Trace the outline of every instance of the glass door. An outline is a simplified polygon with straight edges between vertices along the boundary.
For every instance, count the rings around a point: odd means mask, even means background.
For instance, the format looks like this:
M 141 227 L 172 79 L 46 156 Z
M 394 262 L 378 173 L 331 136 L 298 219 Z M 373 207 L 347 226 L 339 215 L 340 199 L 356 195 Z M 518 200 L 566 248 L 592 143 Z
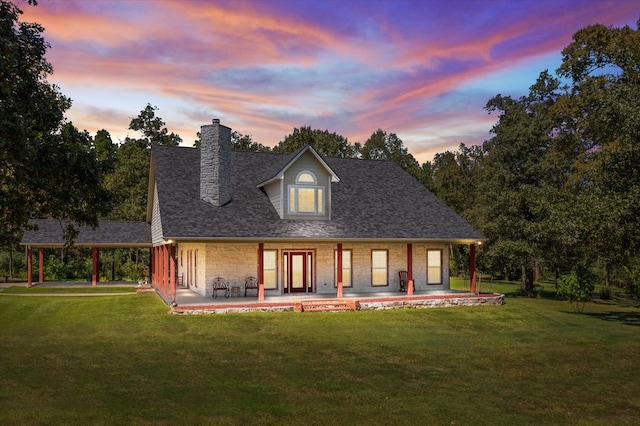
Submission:
M 284 256 L 285 268 L 285 292 L 295 293 L 296 292 L 312 292 L 312 258 L 312 252 L 301 251 L 303 252 L 287 252 Z

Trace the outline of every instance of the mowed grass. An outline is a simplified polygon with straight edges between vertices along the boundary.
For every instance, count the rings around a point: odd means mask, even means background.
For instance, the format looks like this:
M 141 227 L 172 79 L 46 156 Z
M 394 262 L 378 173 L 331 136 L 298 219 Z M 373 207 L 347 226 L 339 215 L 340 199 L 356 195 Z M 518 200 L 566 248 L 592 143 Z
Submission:
M 168 315 L 168 308 L 153 294 L 91 298 L 0 297 L 0 411 L 3 424 L 390 424 L 638 424 L 640 409 L 640 308 L 633 306 L 589 303 L 585 315 L 576 315 L 566 302 L 541 299 L 508 298 L 505 306 L 325 313 L 259 313 L 189 316 Z
M 41 294 L 72 294 L 113 293 L 136 293 L 137 288 L 133 286 L 95 286 L 86 285 L 82 286 L 56 287 L 34 287 L 12 286 L 2 290 L 2 293 L 7 294 L 32 294 L 36 295 Z

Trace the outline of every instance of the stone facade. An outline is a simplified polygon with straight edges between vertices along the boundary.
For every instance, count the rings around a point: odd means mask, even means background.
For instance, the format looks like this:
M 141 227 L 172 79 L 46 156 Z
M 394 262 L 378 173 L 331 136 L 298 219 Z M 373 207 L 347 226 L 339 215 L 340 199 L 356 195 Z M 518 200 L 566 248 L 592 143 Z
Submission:
M 205 201 L 215 206 L 223 206 L 232 200 L 231 187 L 231 129 L 225 126 L 221 125 L 219 120 L 214 119 L 212 125 L 207 125 L 201 126 L 200 177 L 200 197 Z

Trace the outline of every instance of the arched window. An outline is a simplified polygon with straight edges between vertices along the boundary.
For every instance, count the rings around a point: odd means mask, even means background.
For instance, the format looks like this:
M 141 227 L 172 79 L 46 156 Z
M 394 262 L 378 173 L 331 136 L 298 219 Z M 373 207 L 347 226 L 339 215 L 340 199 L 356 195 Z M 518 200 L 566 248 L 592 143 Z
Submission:
M 295 185 L 289 185 L 289 213 L 296 214 L 324 214 L 324 187 L 318 186 L 316 177 L 311 171 L 302 171 L 296 176 Z
M 316 180 L 315 175 L 310 172 L 306 171 L 302 171 L 304 172 L 300 172 L 296 178 L 296 183 L 299 184 L 316 184 Z

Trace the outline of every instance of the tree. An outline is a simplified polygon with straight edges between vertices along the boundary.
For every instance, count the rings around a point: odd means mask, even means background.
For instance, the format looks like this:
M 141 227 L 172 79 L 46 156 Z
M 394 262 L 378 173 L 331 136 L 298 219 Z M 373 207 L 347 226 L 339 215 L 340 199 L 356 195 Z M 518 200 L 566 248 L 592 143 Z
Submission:
M 564 175 L 558 170 L 565 161 L 553 161 L 558 154 L 557 147 L 562 145 L 558 142 L 563 138 L 555 131 L 557 126 L 551 108 L 559 97 L 559 82 L 546 71 L 541 74 L 528 95 L 515 99 L 498 95 L 488 102 L 486 108 L 490 112 L 500 111 L 498 123 L 492 129 L 494 136 L 483 145 L 482 167 L 477 192 L 477 198 L 470 217 L 476 217 L 475 224 L 490 239 L 490 243 L 484 251 L 489 258 L 493 258 L 493 268 L 499 266 L 512 271 L 517 265 L 507 262 L 508 258 L 517 263 L 522 271 L 523 289 L 526 294 L 533 295 L 536 268 L 545 260 L 546 248 L 556 243 L 548 239 L 555 234 L 551 230 L 556 223 L 550 220 L 550 211 L 553 205 L 546 196 L 554 193 L 562 184 Z
M 118 147 L 114 144 L 110 135 L 106 130 L 102 129 L 97 132 L 93 144 L 97 159 L 107 171 L 112 171 L 117 155 Z
M 362 159 L 385 160 L 389 160 L 396 163 L 415 178 L 420 180 L 421 170 L 418 161 L 410 154 L 400 138 L 394 133 L 387 134 L 384 130 L 379 129 L 372 134 L 362 147 L 361 152 Z
M 182 139 L 176 134 L 168 131 L 163 120 L 155 115 L 158 108 L 147 104 L 137 117 L 132 119 L 129 126 L 130 130 L 140 131 L 143 137 L 138 139 L 127 137 L 117 150 L 114 163 L 114 170 L 107 178 L 107 187 L 114 193 L 113 208 L 105 218 L 116 220 L 145 220 L 146 216 L 149 176 L 150 150 L 153 145 L 160 145 L 177 146 Z
M 581 269 L 598 262 L 604 268 L 605 282 L 609 282 L 610 270 L 636 258 L 640 243 L 640 110 L 640 32 L 627 27 L 615 28 L 593 25 L 576 32 L 572 43 L 563 50 L 563 63 L 556 73 L 571 82 L 565 88 L 545 70 L 527 94 L 517 99 L 497 95 L 487 103 L 486 110 L 500 114 L 491 139 L 485 142 L 479 168 L 473 179 L 478 181 L 472 207 L 463 215 L 491 239 L 483 253 L 484 260 L 492 268 L 514 269 L 516 263 L 521 265 L 525 292 L 533 293 L 534 271 L 541 265 L 553 266 L 558 277 L 562 271 Z M 445 153 L 434 160 L 434 188 L 458 208 L 463 197 L 454 190 L 461 178 L 453 173 L 458 169 L 454 155 Z M 449 170 L 448 179 L 456 183 L 444 187 L 437 174 L 438 170 Z
M 0 229 L 0 245 L 5 246 L 15 245 L 31 217 L 65 218 L 75 223 L 95 226 L 107 194 L 101 186 L 100 167 L 87 135 L 64 122 L 64 113 L 71 105 L 71 101 L 60 93 L 58 87 L 47 82 L 47 76 L 53 72 L 51 65 L 44 57 L 49 46 L 42 36 L 43 29 L 39 24 L 19 22 L 21 10 L 11 3 L 0 1 L 0 141 L 0 216 L 4 224 Z M 73 224 L 68 230 L 68 236 L 73 236 Z
M 147 104 L 147 106 L 140 112 L 138 116 L 132 119 L 128 129 L 142 132 L 143 136 L 142 140 L 145 140 L 148 148 L 154 145 L 177 146 L 182 142 L 181 137 L 173 132 L 169 133 L 164 121 L 160 117 L 156 117 L 154 112 L 158 110 L 158 107 Z
M 345 158 L 353 158 L 357 156 L 358 150 L 358 145 L 354 146 L 350 144 L 346 138 L 335 133 L 331 133 L 327 130 L 312 129 L 304 126 L 300 128 L 294 128 L 293 133 L 286 136 L 284 140 L 279 142 L 279 144 L 273 148 L 273 152 L 284 153 L 292 153 L 306 145 L 312 146 L 320 155 Z
M 463 214 L 472 208 L 476 198 L 475 189 L 478 171 L 483 154 L 481 146 L 468 147 L 464 144 L 461 144 L 456 152 L 448 151 L 436 154 L 433 161 L 430 166 L 432 181 L 430 189 L 441 200 L 459 214 Z
M 232 150 L 237 151 L 264 152 L 270 152 L 271 149 L 257 142 L 253 141 L 251 135 L 244 135 L 234 130 L 231 135 Z
M 636 31 L 629 27 L 617 28 L 595 25 L 585 27 L 574 34 L 572 43 L 562 51 L 563 61 L 557 72 L 561 76 L 571 80 L 570 90 L 557 105 L 558 112 L 566 118 L 565 125 L 579 142 L 580 154 L 576 160 L 574 186 L 578 189 L 576 199 L 577 217 L 583 226 L 579 231 L 584 237 L 584 242 L 592 261 L 597 260 L 603 266 L 606 284 L 609 285 L 611 270 L 631 262 L 640 247 L 640 149 L 640 110 L 638 102 L 640 98 L 640 19 Z

